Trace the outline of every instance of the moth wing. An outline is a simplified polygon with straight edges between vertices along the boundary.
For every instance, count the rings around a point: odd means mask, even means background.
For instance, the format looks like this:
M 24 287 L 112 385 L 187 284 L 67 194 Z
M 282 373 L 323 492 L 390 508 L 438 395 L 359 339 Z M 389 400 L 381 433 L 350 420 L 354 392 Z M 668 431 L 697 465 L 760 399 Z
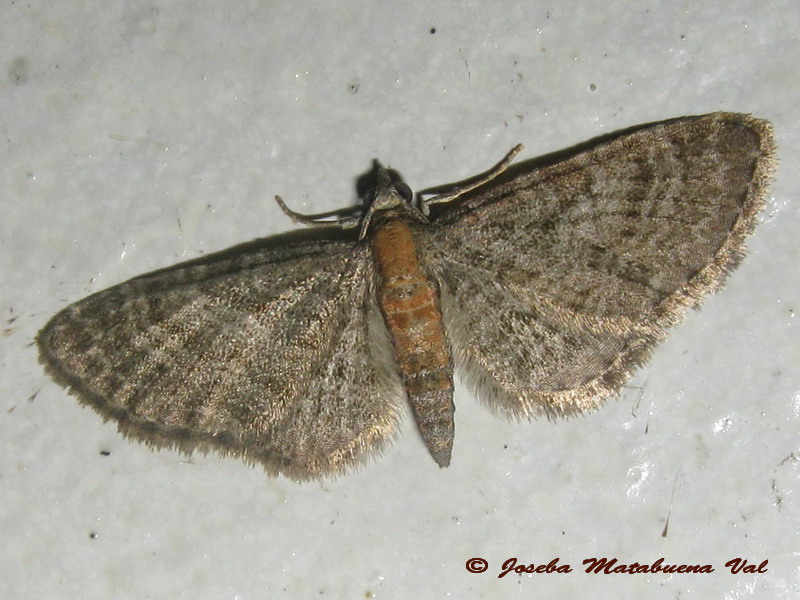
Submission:
M 625 135 L 547 167 L 515 170 L 500 183 L 480 188 L 439 216 L 422 236 L 424 254 L 441 285 L 444 316 L 458 365 L 483 401 L 513 416 L 562 416 L 593 408 L 619 389 L 688 306 L 694 306 L 718 287 L 743 256 L 743 241 L 753 229 L 775 161 L 771 124 L 742 115 L 718 113 L 656 124 Z
M 270 473 L 282 473 L 298 480 L 337 473 L 381 450 L 397 431 L 402 409 L 402 388 L 396 373 L 387 361 L 391 350 L 373 298 L 373 267 L 366 247 L 343 241 L 317 241 L 249 252 L 203 264 L 182 266 L 133 279 L 73 304 L 57 314 L 37 336 L 43 363 L 55 378 L 107 419 L 116 420 L 122 433 L 152 445 L 188 451 L 213 449 L 263 464 Z

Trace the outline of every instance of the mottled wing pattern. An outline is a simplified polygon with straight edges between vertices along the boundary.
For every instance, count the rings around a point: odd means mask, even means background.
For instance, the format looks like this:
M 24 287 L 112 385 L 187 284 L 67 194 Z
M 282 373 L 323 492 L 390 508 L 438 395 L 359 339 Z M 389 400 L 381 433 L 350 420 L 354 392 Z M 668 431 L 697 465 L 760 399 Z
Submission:
M 325 241 L 259 250 L 203 265 L 187 266 L 137 278 L 92 296 L 61 311 L 43 330 L 38 338 L 43 362 L 54 377 L 106 417 L 118 421 L 121 432 L 148 443 L 187 451 L 215 449 L 264 464 L 268 471 L 302 479 L 340 472 L 380 450 L 398 429 L 404 395 L 396 371 L 386 362 L 392 352 L 374 301 L 374 270 L 367 247 L 344 241 Z
M 419 232 L 429 265 L 441 283 L 445 321 L 462 374 L 491 406 L 514 416 L 565 415 L 595 407 L 618 390 L 687 306 L 697 306 L 704 296 L 715 290 L 743 255 L 743 244 L 764 202 L 765 186 L 774 167 L 771 125 L 744 115 L 718 113 L 670 121 L 638 130 L 556 164 L 513 174 L 504 182 L 483 187 L 439 217 L 430 228 Z

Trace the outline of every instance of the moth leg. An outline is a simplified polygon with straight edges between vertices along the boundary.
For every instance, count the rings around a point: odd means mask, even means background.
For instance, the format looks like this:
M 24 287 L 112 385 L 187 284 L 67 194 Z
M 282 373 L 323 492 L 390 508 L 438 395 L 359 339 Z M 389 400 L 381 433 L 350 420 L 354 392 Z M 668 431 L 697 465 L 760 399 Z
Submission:
M 523 148 L 523 144 L 518 144 L 508 152 L 504 158 L 487 172 L 483 174 L 473 181 L 462 186 L 457 187 L 446 193 L 438 195 L 428 199 L 424 199 L 420 200 L 420 207 L 424 215 L 428 216 L 429 212 L 429 206 L 433 204 L 447 203 L 456 199 L 464 194 L 484 185 L 503 173 L 508 167 L 516 156 Z M 419 194 L 423 194 L 427 191 L 423 190 Z
M 293 222 L 308 225 L 333 224 L 337 225 L 343 228 L 353 228 L 360 224 L 363 211 L 362 207 L 354 207 L 310 215 L 306 215 L 290 210 L 281 197 L 276 195 L 275 200 L 281 209 Z M 358 216 L 338 216 L 344 214 L 358 212 Z M 338 217 L 332 220 L 325 220 L 330 217 Z

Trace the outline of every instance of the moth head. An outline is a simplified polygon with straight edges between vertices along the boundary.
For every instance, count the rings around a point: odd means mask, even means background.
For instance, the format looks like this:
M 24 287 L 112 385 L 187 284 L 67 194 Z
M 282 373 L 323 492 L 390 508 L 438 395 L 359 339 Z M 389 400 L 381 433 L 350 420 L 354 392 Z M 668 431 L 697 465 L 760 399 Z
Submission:
M 365 204 L 369 209 L 374 211 L 387 209 L 403 205 L 411 205 L 413 201 L 413 193 L 409 186 L 393 171 L 383 167 L 376 161 L 374 186 L 368 189 L 364 196 L 364 200 Z
M 371 184 L 362 195 L 366 209 L 361 222 L 361 228 L 359 239 L 364 239 L 375 216 L 382 213 L 404 214 L 413 220 L 427 223 L 428 221 L 416 205 L 413 191 L 400 177 L 395 171 L 383 167 L 379 162 L 375 161 L 373 171 L 371 175 Z

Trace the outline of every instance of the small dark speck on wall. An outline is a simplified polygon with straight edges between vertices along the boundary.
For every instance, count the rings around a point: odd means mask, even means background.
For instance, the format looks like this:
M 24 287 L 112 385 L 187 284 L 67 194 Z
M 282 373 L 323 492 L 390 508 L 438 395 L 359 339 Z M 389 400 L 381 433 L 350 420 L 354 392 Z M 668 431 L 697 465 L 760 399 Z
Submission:
M 8 67 L 8 76 L 11 83 L 18 86 L 27 83 L 30 73 L 30 64 L 27 58 L 23 57 L 15 57 L 10 63 Z

